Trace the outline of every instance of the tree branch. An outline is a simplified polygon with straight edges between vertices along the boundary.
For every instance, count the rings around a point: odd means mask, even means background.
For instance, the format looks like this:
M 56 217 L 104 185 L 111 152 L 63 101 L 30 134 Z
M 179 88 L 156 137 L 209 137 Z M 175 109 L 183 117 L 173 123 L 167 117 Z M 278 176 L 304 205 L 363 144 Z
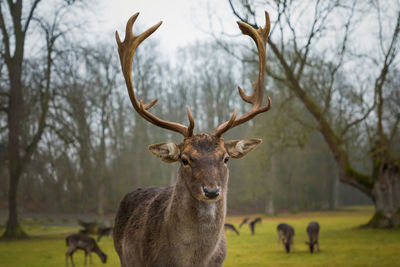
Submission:
M 0 96 L 5 97 L 10 97 L 10 93 L 8 92 L 0 91 Z
M 341 132 L 341 136 L 344 136 L 347 131 L 352 127 L 365 120 L 374 109 L 375 109 L 376 104 L 374 101 L 374 103 L 363 116 L 347 124 Z
M 383 106 L 384 102 L 383 97 L 383 85 L 385 84 L 388 72 L 390 67 L 393 62 L 396 55 L 396 46 L 397 46 L 400 29 L 400 12 L 399 10 L 397 17 L 396 27 L 395 27 L 389 47 L 385 54 L 384 63 L 379 76 L 376 80 L 375 85 L 375 92 L 378 99 L 377 104 L 378 110 L 377 108 L 378 124 L 378 134 L 380 138 L 381 143 L 383 144 L 387 142 L 387 139 L 384 132 L 383 127 Z
M 29 25 L 29 24 L 33 16 L 33 14 L 38 4 L 41 0 L 35 0 L 29 12 L 29 14 L 26 20 L 25 25 L 23 29 L 23 31 L 25 34 L 28 29 Z
M 398 128 L 400 121 L 400 114 L 398 113 L 392 129 L 389 137 L 389 143 L 391 143 L 394 138 L 395 137 L 398 130 Z
M 286 77 L 291 84 L 290 88 L 296 94 L 316 120 L 320 126 L 319 130 L 323 136 L 341 169 L 344 173 L 341 179 L 344 182 L 351 184 L 364 192 L 369 194 L 373 185 L 371 177 L 357 172 L 352 168 L 349 162 L 348 157 L 341 147 L 342 143 L 341 139 L 336 135 L 318 107 L 300 86 L 292 70 L 288 65 L 282 54 L 280 52 L 275 44 L 270 39 L 268 42 L 273 52 L 278 59 L 285 72 Z
M 1 4 L 0 5 L 0 28 L 3 35 L 3 41 L 5 49 L 5 53 L 4 54 L 6 63 L 9 64 L 10 64 L 11 57 L 10 53 L 10 49 L 9 36 L 6 27 L 3 15 L 3 12 Z
M 319 126 L 319 130 L 329 147 L 339 167 L 341 174 L 341 181 L 345 183 L 350 184 L 370 196 L 373 185 L 373 180 L 371 176 L 365 175 L 358 172 L 351 166 L 346 152 L 344 151 L 343 142 L 340 137 L 336 134 L 331 126 L 324 116 L 322 111 L 312 99 L 307 95 L 305 90 L 300 85 L 297 76 L 286 60 L 282 51 L 280 51 L 275 43 L 269 38 L 268 43 L 284 72 L 288 85 L 289 90 L 293 91 L 316 120 Z M 305 47 L 306 51 L 303 57 L 305 63 L 307 60 L 307 49 L 311 44 L 307 44 Z M 231 7 L 234 13 L 239 19 L 243 20 L 243 18 L 236 12 L 231 3 Z M 330 12 L 328 11 L 323 20 L 325 20 Z M 313 36 L 309 37 L 310 43 Z M 319 32 L 320 27 L 318 29 Z
M 233 5 L 232 0 L 228 0 L 233 13 L 234 13 L 235 16 L 241 21 L 245 22 L 255 28 L 257 28 L 257 25 L 253 23 L 248 22 L 246 19 L 242 18 L 238 12 L 236 10 Z

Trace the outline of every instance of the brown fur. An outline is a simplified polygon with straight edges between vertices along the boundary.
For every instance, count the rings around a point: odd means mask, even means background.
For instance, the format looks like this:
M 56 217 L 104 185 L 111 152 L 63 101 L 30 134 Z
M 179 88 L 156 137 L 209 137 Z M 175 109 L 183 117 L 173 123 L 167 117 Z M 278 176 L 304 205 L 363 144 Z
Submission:
M 233 224 L 225 223 L 224 226 L 225 229 L 230 230 L 236 233 L 236 235 L 239 235 L 240 234 L 236 228 Z
M 255 233 L 255 226 L 257 223 L 261 223 L 262 221 L 263 220 L 259 217 L 255 218 L 253 221 L 252 220 L 249 224 L 250 229 L 253 236 Z
M 295 232 L 294 228 L 290 225 L 285 223 L 282 223 L 277 226 L 278 238 L 278 246 L 280 241 L 282 241 L 283 244 L 287 253 L 289 253 L 291 249 L 291 246 L 293 250 L 293 240 L 295 233 Z
M 223 159 L 226 154 L 223 139 L 207 134 L 200 134 L 186 139 L 179 145 L 180 155 L 190 162 L 190 167 L 181 164 L 176 184 L 171 187 L 138 189 L 126 195 L 122 201 L 116 217 L 114 229 L 114 242 L 116 250 L 120 257 L 122 266 L 222 266 L 226 253 L 226 245 L 224 229 L 224 224 L 226 213 L 226 202 L 228 175 L 228 169 Z M 206 186 L 210 188 L 221 187 L 221 194 L 214 200 L 207 200 L 200 186 Z
M 249 217 L 245 217 L 242 221 L 240 225 L 239 226 L 240 229 L 244 224 L 247 224 L 250 218 Z
M 70 257 L 71 262 L 72 266 L 74 266 L 73 257 L 73 253 L 78 249 L 84 250 L 85 252 L 85 258 L 84 263 L 86 266 L 87 256 L 89 256 L 90 260 L 90 264 L 92 264 L 92 261 L 91 252 L 95 252 L 100 258 L 103 263 L 105 263 L 107 259 L 107 255 L 101 251 L 96 242 L 92 237 L 90 237 L 85 234 L 81 233 L 76 233 L 78 234 L 73 234 L 67 237 L 66 238 L 66 245 L 69 247 L 67 252 L 66 253 L 66 266 L 68 267 L 68 257 Z
M 236 119 L 236 108 L 230 120 L 215 128 L 214 135 L 204 134 L 193 135 L 194 121 L 189 108 L 187 110 L 190 126 L 162 120 L 147 110 L 156 103 L 156 99 L 144 105 L 136 98 L 131 78 L 132 62 L 136 48 L 162 24 L 160 22 L 139 35 L 134 35 L 131 29 L 139 13 L 134 14 L 127 22 L 125 38 L 122 42 L 116 31 L 116 38 L 121 64 L 132 105 L 140 116 L 156 126 L 180 133 L 185 137 L 184 142 L 178 145 L 169 142 L 150 145 L 149 150 L 165 162 L 181 161 L 176 185 L 165 188 L 157 188 L 139 189 L 127 195 L 122 201 L 116 217 L 114 232 L 114 244 L 123 266 L 222 266 L 226 253 L 225 237 L 223 226 L 226 214 L 226 204 L 228 173 L 227 163 L 228 155 L 233 158 L 241 158 L 261 143 L 260 139 L 233 140 L 224 142 L 222 135 L 230 129 L 252 119 L 257 115 L 270 109 L 272 101 L 268 98 L 267 106 L 262 105 L 264 88 L 265 50 L 270 27 L 269 15 L 265 11 L 266 23 L 265 27 L 254 30 L 251 25 L 241 22 L 237 22 L 243 34 L 248 35 L 256 42 L 260 59 L 260 72 L 252 95 L 247 95 L 239 88 L 240 95 L 243 100 L 254 105 L 249 111 Z
M 310 222 L 307 228 L 307 233 L 310 241 L 306 242 L 309 246 L 310 252 L 312 253 L 314 252 L 314 248 L 315 244 L 317 247 L 317 251 L 320 251 L 319 243 L 318 238 L 319 240 L 319 235 L 320 227 L 318 223 L 314 221 Z

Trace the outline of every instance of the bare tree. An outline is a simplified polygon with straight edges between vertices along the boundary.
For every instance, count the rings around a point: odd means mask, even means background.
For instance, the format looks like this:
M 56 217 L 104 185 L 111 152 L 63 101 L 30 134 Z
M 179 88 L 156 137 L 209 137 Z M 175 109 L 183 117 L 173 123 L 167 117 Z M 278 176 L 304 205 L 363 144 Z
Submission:
M 3 238 L 22 238 L 26 236 L 19 224 L 17 213 L 17 190 L 20 177 L 35 151 L 45 129 L 50 97 L 51 70 L 55 41 L 64 33 L 56 30 L 58 30 L 59 21 L 55 19 L 53 24 L 42 23 L 40 26 L 45 32 L 45 43 L 46 59 L 45 78 L 42 84 L 41 88 L 29 88 L 40 91 L 40 113 L 33 129 L 33 134 L 28 134 L 24 125 L 26 121 L 26 117 L 24 113 L 29 107 L 24 99 L 24 87 L 30 87 L 23 83 L 24 64 L 26 59 L 25 54 L 25 49 L 28 31 L 37 12 L 40 0 L 28 1 L 19 0 L 15 1 L 2 1 L 0 4 L 0 27 L 2 38 L 3 47 L 1 55 L 5 63 L 8 76 L 8 90 L 2 93 L 2 97 L 8 97 L 7 113 L 8 145 L 9 192 L 8 194 L 9 208 L 9 216 L 6 229 Z
M 272 9 L 275 19 L 268 43 L 278 63 L 278 71 L 271 73 L 273 78 L 283 82 L 286 86 L 304 105 L 314 119 L 314 124 L 323 137 L 333 155 L 338 168 L 340 181 L 356 188 L 371 198 L 375 204 L 376 213 L 367 225 L 374 227 L 392 227 L 400 224 L 400 155 L 393 150 L 399 126 L 400 118 L 398 97 L 393 86 L 398 59 L 400 26 L 400 6 L 393 2 L 391 7 L 393 17 L 385 23 L 382 17 L 382 2 L 372 1 L 364 6 L 357 2 L 327 1 L 276 1 L 272 3 L 254 3 L 250 1 L 236 1 L 228 0 L 233 12 L 239 19 L 257 27 L 257 9 Z M 374 37 L 379 47 L 361 54 L 357 50 L 352 51 L 350 40 L 355 43 L 361 22 L 374 25 L 377 33 Z M 354 144 L 361 145 L 364 152 L 363 157 L 369 158 L 369 167 L 362 169 L 354 158 Z M 356 75 L 364 72 L 375 76 L 374 82 Z M 372 23 L 362 19 L 376 17 Z M 357 64 L 351 65 L 349 74 L 350 59 Z M 324 56 L 317 56 L 322 52 Z
M 92 51 L 83 50 L 88 67 L 88 74 L 93 82 L 93 91 L 98 92 L 94 96 L 94 107 L 100 118 L 100 124 L 96 132 L 98 132 L 98 148 L 94 150 L 96 163 L 96 179 L 95 186 L 97 194 L 97 211 L 99 215 L 104 215 L 104 205 L 106 200 L 105 193 L 105 188 L 110 180 L 107 165 L 107 160 L 109 157 L 106 142 L 110 136 L 107 133 L 110 128 L 109 122 L 112 115 L 111 111 L 112 99 L 112 90 L 116 88 L 117 83 L 116 78 L 120 68 L 117 58 L 110 44 L 105 43 L 100 45 Z

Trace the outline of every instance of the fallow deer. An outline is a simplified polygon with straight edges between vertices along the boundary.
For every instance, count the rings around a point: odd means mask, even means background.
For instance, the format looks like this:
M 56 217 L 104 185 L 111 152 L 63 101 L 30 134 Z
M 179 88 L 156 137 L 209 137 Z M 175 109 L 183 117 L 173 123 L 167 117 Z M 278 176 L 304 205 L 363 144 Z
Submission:
M 242 221 L 240 225 L 239 226 L 240 229 L 244 224 L 247 224 L 250 218 L 249 217 L 245 217 Z
M 309 239 L 309 241 L 305 243 L 309 245 L 310 253 L 312 253 L 314 252 L 314 248 L 315 244 L 317 246 L 317 250 L 320 251 L 318 239 L 319 239 L 319 235 L 320 227 L 318 223 L 314 221 L 310 222 L 307 228 L 307 232 Z
M 183 141 L 179 145 L 172 142 L 152 144 L 148 149 L 165 162 L 180 162 L 176 183 L 172 186 L 161 188 L 140 188 L 126 195 L 121 202 L 116 216 L 113 234 L 114 244 L 122 266 L 222 266 L 226 253 L 226 243 L 224 229 L 227 202 L 228 164 L 229 158 L 241 158 L 261 144 L 261 139 L 224 140 L 222 135 L 230 129 L 250 120 L 259 114 L 268 111 L 271 106 L 270 98 L 265 106 L 263 100 L 266 46 L 270 27 L 268 12 L 265 12 L 266 24 L 264 28 L 255 29 L 246 23 L 237 22 L 243 34 L 248 35 L 255 41 L 259 56 L 259 69 L 258 80 L 254 83 L 253 95 L 248 95 L 239 87 L 239 94 L 245 102 L 252 104 L 251 109 L 236 119 L 237 112 L 235 108 L 230 119 L 217 127 L 212 134 L 205 133 L 193 134 L 194 120 L 189 108 L 186 109 L 190 126 L 163 120 L 148 111 L 156 103 L 156 99 L 144 104 L 138 100 L 133 88 L 131 77 L 133 56 L 137 47 L 160 26 L 162 21 L 137 36 L 133 34 L 132 27 L 139 13 L 135 14 L 127 21 L 125 38 L 122 43 L 116 31 L 116 37 L 122 70 L 131 102 L 137 113 L 147 121 L 159 127 L 183 134 Z
M 285 223 L 282 223 L 277 226 L 278 238 L 278 247 L 281 240 L 283 244 L 287 253 L 289 253 L 292 246 L 293 249 L 293 238 L 295 234 L 295 232 L 294 228 L 290 225 Z
M 253 221 L 252 220 L 249 224 L 250 229 L 253 236 L 255 233 L 255 226 L 257 223 L 261 223 L 262 221 L 263 220 L 259 217 L 255 218 Z
M 236 235 L 239 235 L 240 234 L 236 228 L 233 224 L 225 223 L 224 226 L 225 229 L 230 230 L 236 233 Z
M 101 250 L 94 239 L 82 233 L 76 233 L 78 234 L 73 234 L 67 237 L 66 238 L 66 245 L 68 246 L 68 250 L 66 253 L 66 267 L 68 267 L 68 257 L 70 257 L 70 259 L 72 266 L 75 266 L 73 260 L 73 253 L 78 249 L 84 250 L 85 254 L 84 262 L 85 266 L 87 261 L 87 256 L 89 256 L 90 262 L 92 265 L 92 261 L 91 252 L 95 252 L 99 257 L 103 263 L 105 263 L 107 259 L 107 255 L 102 251 Z

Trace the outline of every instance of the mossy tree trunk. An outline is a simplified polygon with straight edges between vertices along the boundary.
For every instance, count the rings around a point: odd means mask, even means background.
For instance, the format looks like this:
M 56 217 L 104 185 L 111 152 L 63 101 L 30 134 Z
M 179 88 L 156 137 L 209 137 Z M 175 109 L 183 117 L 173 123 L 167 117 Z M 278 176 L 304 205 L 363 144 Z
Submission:
M 398 165 L 391 163 L 383 163 L 375 170 L 376 176 L 371 193 L 375 206 L 375 213 L 372 219 L 368 222 L 366 226 L 377 228 L 391 228 L 400 226 L 400 173 Z

